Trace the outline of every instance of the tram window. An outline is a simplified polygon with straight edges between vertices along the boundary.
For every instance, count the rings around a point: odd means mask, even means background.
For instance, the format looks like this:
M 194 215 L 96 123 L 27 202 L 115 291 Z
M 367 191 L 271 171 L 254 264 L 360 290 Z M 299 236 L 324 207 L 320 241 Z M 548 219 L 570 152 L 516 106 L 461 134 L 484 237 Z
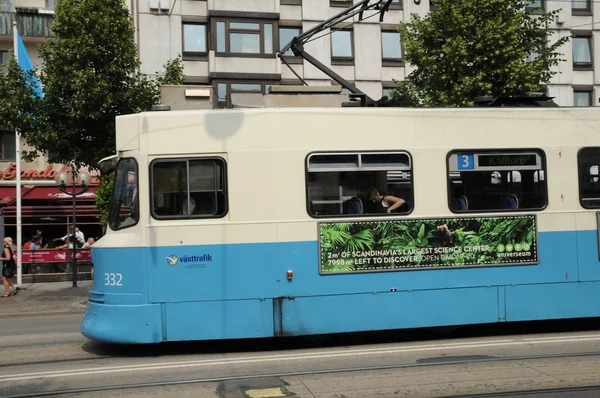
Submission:
M 307 157 L 307 206 L 309 214 L 314 217 L 354 216 L 365 215 L 388 214 L 382 206 L 370 199 L 370 192 L 373 188 L 378 190 L 381 194 L 391 195 L 402 199 L 406 202 L 394 210 L 391 214 L 408 214 L 412 209 L 413 196 L 412 163 L 410 155 L 405 152 L 345 152 L 341 153 L 313 153 Z
M 542 210 L 547 204 L 547 185 L 545 175 L 545 156 L 542 150 L 464 150 L 450 152 L 448 159 L 449 208 L 454 212 L 516 211 L 525 210 Z
M 117 164 L 113 188 L 113 192 L 109 208 L 108 223 L 111 229 L 116 230 L 133 226 L 137 224 L 139 220 L 138 180 L 137 163 L 135 159 L 131 158 L 123 158 Z
M 585 208 L 600 208 L 600 177 L 599 173 L 600 157 L 600 147 L 587 147 L 580 150 L 578 154 L 578 167 L 580 198 L 581 206 Z
M 154 218 L 201 218 L 222 217 L 227 213 L 225 183 L 225 163 L 223 159 L 163 159 L 153 161 L 151 165 L 152 175 L 152 213 Z

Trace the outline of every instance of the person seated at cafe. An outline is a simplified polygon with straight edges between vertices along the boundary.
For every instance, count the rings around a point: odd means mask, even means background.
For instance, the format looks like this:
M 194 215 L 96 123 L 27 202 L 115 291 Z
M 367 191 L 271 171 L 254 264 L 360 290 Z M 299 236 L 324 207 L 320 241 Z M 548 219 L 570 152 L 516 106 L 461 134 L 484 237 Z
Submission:
M 29 246 L 29 250 L 36 250 L 41 248 L 41 239 L 40 237 L 36 235 L 31 240 L 31 242 Z
M 75 231 L 75 236 L 80 248 L 85 242 L 84 234 L 80 231 L 78 227 L 77 227 Z M 66 242 L 68 237 L 72 236 L 73 232 L 73 230 L 72 226 L 71 226 L 68 234 L 60 238 L 56 238 L 55 240 L 62 240 Z
M 72 236 L 71 235 L 68 239 L 68 243 L 66 243 L 60 246 L 57 246 L 56 249 L 63 250 L 69 249 L 73 249 L 73 245 L 75 244 L 76 246 L 76 238 Z M 67 241 L 66 239 L 65 241 Z
M 23 249 L 28 250 L 30 250 L 31 245 L 33 244 L 33 240 L 35 236 L 35 234 L 32 238 L 23 244 Z
M 87 241 L 82 247 L 84 249 L 90 248 L 95 242 L 95 239 L 93 237 L 89 237 Z

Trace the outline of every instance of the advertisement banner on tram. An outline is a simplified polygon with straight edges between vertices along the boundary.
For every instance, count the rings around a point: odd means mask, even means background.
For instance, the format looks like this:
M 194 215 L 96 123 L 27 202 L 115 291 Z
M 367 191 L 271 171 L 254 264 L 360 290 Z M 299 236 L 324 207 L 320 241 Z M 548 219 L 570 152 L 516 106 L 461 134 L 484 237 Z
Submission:
M 521 216 L 501 216 L 462 218 L 451 218 L 319 223 L 320 274 L 328 274 L 442 268 L 538 264 L 537 237 L 537 227 L 535 215 L 523 215 Z

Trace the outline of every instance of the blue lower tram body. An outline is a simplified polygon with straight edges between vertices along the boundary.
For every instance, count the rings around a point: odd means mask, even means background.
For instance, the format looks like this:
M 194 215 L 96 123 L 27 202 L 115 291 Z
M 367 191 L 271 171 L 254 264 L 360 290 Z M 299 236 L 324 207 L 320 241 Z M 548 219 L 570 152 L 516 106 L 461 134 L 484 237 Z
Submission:
M 81 325 L 82 333 L 93 340 L 120 343 L 155 343 L 168 341 L 245 338 L 318 334 L 517 321 L 595 317 L 600 316 L 600 265 L 596 230 L 586 231 L 542 232 L 538 234 L 539 263 L 535 265 L 519 265 L 396 271 L 353 274 L 319 275 L 317 241 L 118 249 L 94 248 L 94 286 L 90 291 L 87 313 Z M 293 270 L 293 278 L 288 280 L 285 273 Z

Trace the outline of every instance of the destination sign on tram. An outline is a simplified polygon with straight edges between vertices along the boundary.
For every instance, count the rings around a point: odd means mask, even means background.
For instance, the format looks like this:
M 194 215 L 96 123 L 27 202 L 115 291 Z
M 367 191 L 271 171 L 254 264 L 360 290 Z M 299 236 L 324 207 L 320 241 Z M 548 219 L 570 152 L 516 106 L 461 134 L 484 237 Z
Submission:
M 519 166 L 537 166 L 537 158 L 535 154 L 492 154 L 488 155 L 478 155 L 478 167 L 499 167 L 512 166 L 510 167 Z
M 522 153 L 491 153 L 460 153 L 451 156 L 456 159 L 450 163 L 455 165 L 455 171 L 497 170 L 508 169 L 512 170 L 521 168 L 538 170 L 541 166 L 541 161 L 538 155 L 530 152 Z

